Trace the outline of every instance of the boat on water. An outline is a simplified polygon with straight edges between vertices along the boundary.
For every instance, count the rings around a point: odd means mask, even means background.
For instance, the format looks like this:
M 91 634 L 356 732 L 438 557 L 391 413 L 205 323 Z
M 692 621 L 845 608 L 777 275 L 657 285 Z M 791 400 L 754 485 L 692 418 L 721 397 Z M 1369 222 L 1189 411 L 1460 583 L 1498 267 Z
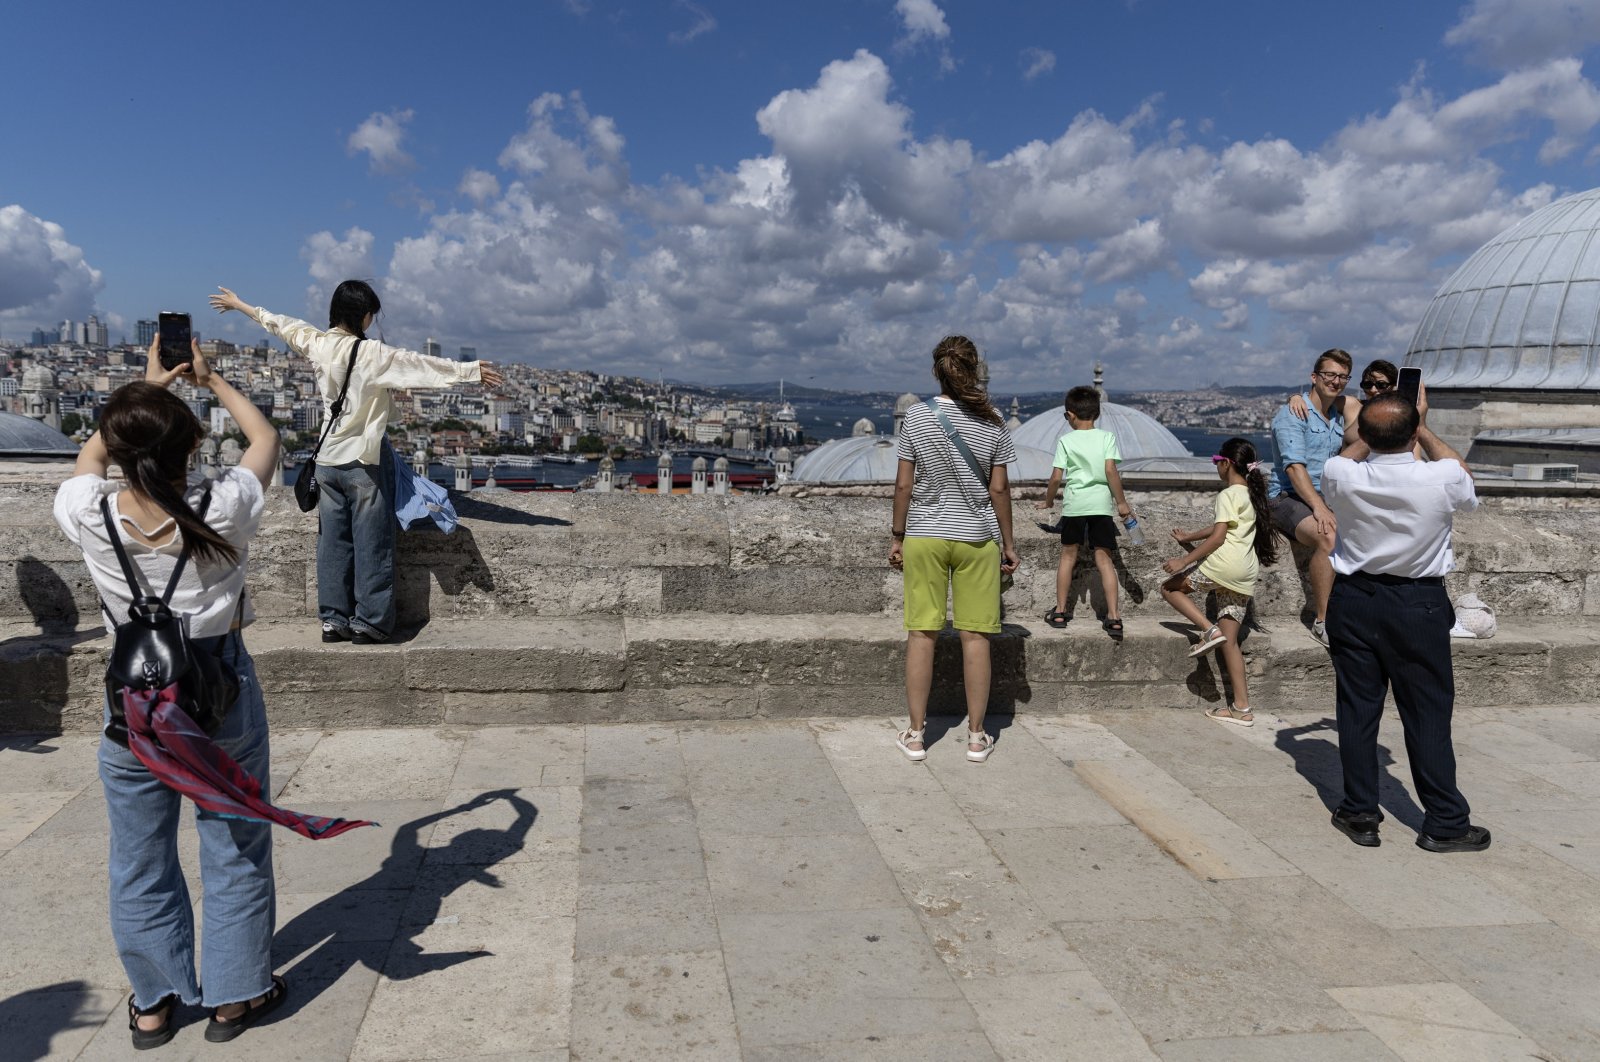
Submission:
M 552 453 L 544 456 L 546 462 L 565 464 L 583 464 L 588 463 L 588 458 L 581 454 Z

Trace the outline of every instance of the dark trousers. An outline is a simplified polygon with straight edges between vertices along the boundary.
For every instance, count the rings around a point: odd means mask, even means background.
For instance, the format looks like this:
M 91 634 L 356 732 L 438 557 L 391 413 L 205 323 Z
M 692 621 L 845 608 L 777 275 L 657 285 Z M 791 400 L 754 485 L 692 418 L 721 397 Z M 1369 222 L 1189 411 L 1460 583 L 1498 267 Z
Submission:
M 1424 582 L 1381 579 L 1358 574 L 1338 577 L 1330 598 L 1327 627 L 1337 682 L 1337 720 L 1344 789 L 1340 810 L 1353 814 L 1379 813 L 1379 770 L 1377 740 L 1386 691 L 1392 687 L 1403 729 L 1415 787 L 1425 812 L 1423 832 L 1439 838 L 1463 835 L 1469 824 L 1469 806 L 1458 789 L 1451 731 L 1454 691 L 1450 636 L 1454 613 L 1442 581 Z

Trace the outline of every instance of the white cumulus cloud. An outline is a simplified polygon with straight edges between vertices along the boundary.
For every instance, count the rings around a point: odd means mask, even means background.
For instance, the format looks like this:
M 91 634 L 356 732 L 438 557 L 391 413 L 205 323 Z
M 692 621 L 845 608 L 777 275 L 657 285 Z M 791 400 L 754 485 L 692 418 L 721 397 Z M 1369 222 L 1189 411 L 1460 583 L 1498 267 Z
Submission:
M 1445 43 L 1466 48 L 1479 59 L 1501 68 L 1510 68 L 1533 64 L 1552 58 L 1578 55 L 1600 41 L 1600 6 L 1589 0 L 1474 0 L 1462 13 L 1462 17 L 1446 34 Z
M 481 169 L 469 168 L 463 176 L 458 186 L 458 193 L 480 203 L 500 195 L 500 184 L 495 175 Z
M 102 274 L 85 260 L 82 250 L 68 241 L 61 225 L 35 216 L 17 204 L 0 207 L 0 320 L 33 326 L 53 324 L 62 319 L 82 320 L 95 310 L 96 297 L 102 286 Z
M 413 110 L 406 109 L 385 113 L 373 113 L 347 139 L 347 150 L 352 155 L 366 152 L 373 172 L 390 173 L 403 171 L 411 166 L 413 159 L 402 147 L 408 126 L 414 116 Z

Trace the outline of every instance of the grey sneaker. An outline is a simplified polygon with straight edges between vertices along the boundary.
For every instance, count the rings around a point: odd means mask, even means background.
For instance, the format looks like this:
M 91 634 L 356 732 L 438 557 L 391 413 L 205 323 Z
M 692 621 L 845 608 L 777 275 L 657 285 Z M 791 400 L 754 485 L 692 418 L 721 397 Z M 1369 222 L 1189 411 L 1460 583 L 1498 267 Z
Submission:
M 1325 620 L 1315 620 L 1312 625 L 1310 631 L 1312 637 L 1325 647 L 1331 647 L 1331 643 L 1327 633 Z

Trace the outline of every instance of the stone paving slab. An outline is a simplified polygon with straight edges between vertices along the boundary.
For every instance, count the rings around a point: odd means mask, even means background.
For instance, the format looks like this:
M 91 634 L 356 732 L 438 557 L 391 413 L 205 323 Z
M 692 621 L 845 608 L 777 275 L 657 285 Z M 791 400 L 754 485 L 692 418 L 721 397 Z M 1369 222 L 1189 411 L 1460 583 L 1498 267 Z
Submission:
M 1385 720 L 1384 845 L 1358 849 L 1326 822 L 1338 785 L 1336 737 L 1320 712 L 1262 712 L 1250 731 L 1163 709 L 996 718 L 1001 740 L 988 764 L 968 764 L 954 720 L 934 720 L 926 764 L 899 756 L 891 717 L 284 731 L 274 735 L 274 786 L 289 806 L 381 822 L 324 843 L 276 833 L 279 900 L 274 962 L 294 986 L 285 1010 L 226 1049 L 230 1058 L 383 1062 L 668 1058 L 784 1061 L 1021 1059 L 1160 1062 L 1535 1059 L 1600 1061 L 1600 707 L 1568 704 L 1462 711 L 1461 785 L 1496 842 L 1487 853 L 1434 856 L 1412 845 L 1415 797 L 1397 724 Z M 127 1058 L 126 982 L 106 924 L 104 813 L 90 735 L 0 740 L 0 979 L 0 1058 Z M 182 1008 L 177 1039 L 150 1059 L 215 1059 L 199 1008 Z M 192 829 L 179 840 L 197 902 Z

